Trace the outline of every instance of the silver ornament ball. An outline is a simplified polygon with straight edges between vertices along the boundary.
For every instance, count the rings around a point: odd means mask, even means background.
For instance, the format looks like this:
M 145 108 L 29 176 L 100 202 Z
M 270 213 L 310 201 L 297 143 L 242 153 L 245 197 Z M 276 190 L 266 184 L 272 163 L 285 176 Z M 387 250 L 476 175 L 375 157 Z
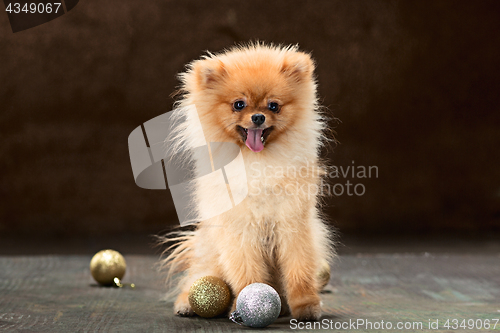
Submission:
M 281 301 L 279 295 L 275 289 L 268 285 L 263 283 L 254 283 L 245 287 L 238 296 L 236 306 L 236 311 L 231 314 L 231 319 L 236 322 L 241 322 L 247 326 L 260 328 L 265 327 L 273 323 L 279 316 L 281 309 Z

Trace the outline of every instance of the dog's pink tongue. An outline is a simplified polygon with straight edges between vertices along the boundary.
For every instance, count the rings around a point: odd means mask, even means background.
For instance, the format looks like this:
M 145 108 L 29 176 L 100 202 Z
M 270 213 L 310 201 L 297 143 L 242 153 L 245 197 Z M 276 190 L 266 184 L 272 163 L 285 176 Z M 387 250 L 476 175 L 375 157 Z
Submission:
M 259 152 L 263 150 L 264 146 L 261 140 L 262 131 L 264 131 L 261 129 L 248 129 L 248 133 L 246 141 L 246 145 L 248 148 L 254 152 Z

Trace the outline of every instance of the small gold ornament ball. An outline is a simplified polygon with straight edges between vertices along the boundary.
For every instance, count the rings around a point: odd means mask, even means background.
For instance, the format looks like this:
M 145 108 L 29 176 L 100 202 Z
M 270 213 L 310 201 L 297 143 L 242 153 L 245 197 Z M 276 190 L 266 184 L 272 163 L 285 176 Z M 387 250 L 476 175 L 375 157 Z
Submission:
M 320 263 L 320 268 L 317 274 L 318 280 L 320 284 L 320 289 L 322 290 L 329 282 L 331 276 L 330 272 L 330 268 L 329 264 L 326 260 L 322 260 L 321 265 Z
M 95 254 L 90 263 L 90 270 L 93 277 L 99 284 L 104 285 L 112 285 L 115 277 L 121 280 L 125 274 L 126 268 L 126 263 L 124 257 L 118 252 L 113 250 L 107 249 L 108 250 L 103 250 Z
M 214 317 L 223 313 L 228 306 L 231 298 L 230 291 L 226 283 L 220 278 L 213 276 L 205 276 L 195 281 L 189 291 L 188 300 L 194 312 L 201 317 L 208 318 Z

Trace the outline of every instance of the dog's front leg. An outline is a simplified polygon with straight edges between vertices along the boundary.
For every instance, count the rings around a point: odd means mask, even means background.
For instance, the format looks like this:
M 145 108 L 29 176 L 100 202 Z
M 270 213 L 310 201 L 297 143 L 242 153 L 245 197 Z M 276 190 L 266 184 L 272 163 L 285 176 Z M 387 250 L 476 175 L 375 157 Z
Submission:
M 269 283 L 269 271 L 261 251 L 251 244 L 242 244 L 242 240 L 236 238 L 233 242 L 225 245 L 226 250 L 223 257 L 221 257 L 221 266 L 224 271 L 224 276 L 226 281 L 229 285 L 234 296 L 232 311 L 236 310 L 236 301 L 237 297 L 243 288 L 250 284 L 258 282 L 263 283 Z
M 301 231 L 292 231 L 282 238 L 281 248 L 279 250 L 279 258 L 283 281 L 282 282 L 285 289 L 287 299 L 293 317 L 299 320 L 318 320 L 321 315 L 321 303 L 318 291 L 316 278 L 317 260 L 320 256 L 316 252 L 311 231 L 306 228 L 311 225 L 306 223 Z

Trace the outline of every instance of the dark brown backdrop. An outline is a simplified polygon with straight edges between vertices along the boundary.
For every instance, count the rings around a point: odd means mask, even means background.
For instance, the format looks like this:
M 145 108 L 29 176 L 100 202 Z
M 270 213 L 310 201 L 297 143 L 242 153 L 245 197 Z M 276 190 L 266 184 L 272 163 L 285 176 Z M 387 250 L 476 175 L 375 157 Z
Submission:
M 177 83 L 175 76 L 187 62 L 200 56 L 204 50 L 218 51 L 235 43 L 255 39 L 279 43 L 297 43 L 316 58 L 321 101 L 341 123 L 334 124 L 340 145 L 327 151 L 331 164 L 345 167 L 352 165 L 379 166 L 379 178 L 349 180 L 353 183 L 364 183 L 367 192 L 361 197 L 344 195 L 327 199 L 327 213 L 342 232 L 423 232 L 474 231 L 491 232 L 500 230 L 500 96 L 500 1 L 250 1 L 240 4 L 227 0 L 205 2 L 193 0 L 157 1 L 109 1 L 83 0 L 69 13 L 49 23 L 15 34 L 11 32 L 6 15 L 0 13 L 0 232 L 4 236 L 15 234 L 98 235 L 133 232 L 159 232 L 175 222 L 176 215 L 168 191 L 142 190 L 134 184 L 128 155 L 127 136 L 136 126 L 171 109 L 172 100 L 169 96 Z

